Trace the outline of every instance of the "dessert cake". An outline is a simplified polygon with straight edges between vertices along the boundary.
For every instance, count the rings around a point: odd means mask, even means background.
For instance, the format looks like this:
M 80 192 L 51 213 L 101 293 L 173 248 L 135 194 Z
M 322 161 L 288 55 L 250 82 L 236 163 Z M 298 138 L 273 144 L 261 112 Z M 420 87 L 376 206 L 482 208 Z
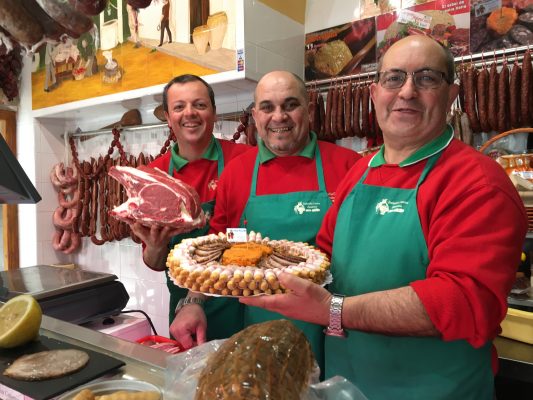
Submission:
M 232 243 L 228 241 L 226 235 L 222 233 L 184 239 L 170 251 L 167 260 L 168 274 L 176 285 L 198 292 L 215 295 L 230 296 L 247 296 L 251 295 L 283 293 L 284 289 L 278 281 L 278 274 L 284 271 L 320 284 L 324 283 L 330 263 L 326 254 L 314 247 L 306 243 L 283 240 L 272 240 L 262 237 L 260 233 L 250 232 L 248 242 L 240 243 Z

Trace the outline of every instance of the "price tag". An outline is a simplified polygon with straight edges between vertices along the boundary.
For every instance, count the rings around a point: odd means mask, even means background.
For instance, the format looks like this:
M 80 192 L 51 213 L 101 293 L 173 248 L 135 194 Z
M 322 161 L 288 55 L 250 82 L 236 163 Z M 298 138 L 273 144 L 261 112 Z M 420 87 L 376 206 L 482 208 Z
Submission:
M 409 23 L 419 28 L 425 29 L 429 28 L 431 23 L 432 17 L 416 12 L 404 9 L 399 14 L 397 21 L 399 23 L 407 24 Z
M 231 242 L 246 242 L 248 241 L 248 237 L 246 228 L 227 228 L 226 231 L 226 236 L 228 241 Z

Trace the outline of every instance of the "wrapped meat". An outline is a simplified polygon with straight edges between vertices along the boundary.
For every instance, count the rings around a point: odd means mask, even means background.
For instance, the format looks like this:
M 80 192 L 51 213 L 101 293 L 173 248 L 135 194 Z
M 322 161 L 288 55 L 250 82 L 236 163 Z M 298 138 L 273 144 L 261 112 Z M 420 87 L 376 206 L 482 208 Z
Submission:
M 218 399 L 231 400 L 238 400 L 245 399 L 249 400 L 270 399 L 299 400 L 308 382 L 314 363 L 311 348 L 305 336 L 292 322 L 285 320 L 276 320 L 250 326 L 226 340 L 216 353 L 211 356 L 199 379 L 195 400 L 214 400 Z

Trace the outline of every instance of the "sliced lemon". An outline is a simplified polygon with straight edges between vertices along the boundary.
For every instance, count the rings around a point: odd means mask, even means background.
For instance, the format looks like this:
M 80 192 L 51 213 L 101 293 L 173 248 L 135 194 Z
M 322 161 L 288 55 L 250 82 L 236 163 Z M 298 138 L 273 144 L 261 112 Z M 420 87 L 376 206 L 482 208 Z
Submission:
M 22 345 L 29 342 L 37 337 L 42 319 L 42 311 L 40 306 L 36 300 L 30 295 L 19 295 L 6 302 L 0 309 L 0 348 L 10 348 Z

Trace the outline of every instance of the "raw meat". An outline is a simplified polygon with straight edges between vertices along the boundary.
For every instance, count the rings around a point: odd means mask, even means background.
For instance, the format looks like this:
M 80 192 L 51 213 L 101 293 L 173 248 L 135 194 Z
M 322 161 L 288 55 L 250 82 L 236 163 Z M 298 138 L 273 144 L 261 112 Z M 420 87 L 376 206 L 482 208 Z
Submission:
M 203 370 L 199 379 L 195 400 L 251 400 L 270 399 L 299 400 L 304 389 L 308 384 L 310 375 L 314 365 L 313 355 L 308 341 L 303 333 L 292 322 L 285 320 L 276 320 L 252 325 L 227 339 L 218 350 L 209 358 L 206 366 Z
M 85 366 L 89 360 L 89 355 L 84 351 L 72 349 L 63 349 L 61 350 L 54 350 L 46 351 L 25 355 L 18 358 L 4 371 L 4 375 L 17 380 L 36 381 L 60 377 L 64 376 L 79 370 Z
M 149 226 L 156 225 L 183 228 L 185 232 L 205 225 L 206 217 L 201 207 L 199 196 L 194 188 L 179 180 L 172 177 L 158 169 L 142 166 L 136 168 L 121 166 L 111 167 L 108 174 L 124 186 L 129 197 L 127 201 L 110 211 L 111 215 L 120 220 L 127 222 L 137 221 Z

